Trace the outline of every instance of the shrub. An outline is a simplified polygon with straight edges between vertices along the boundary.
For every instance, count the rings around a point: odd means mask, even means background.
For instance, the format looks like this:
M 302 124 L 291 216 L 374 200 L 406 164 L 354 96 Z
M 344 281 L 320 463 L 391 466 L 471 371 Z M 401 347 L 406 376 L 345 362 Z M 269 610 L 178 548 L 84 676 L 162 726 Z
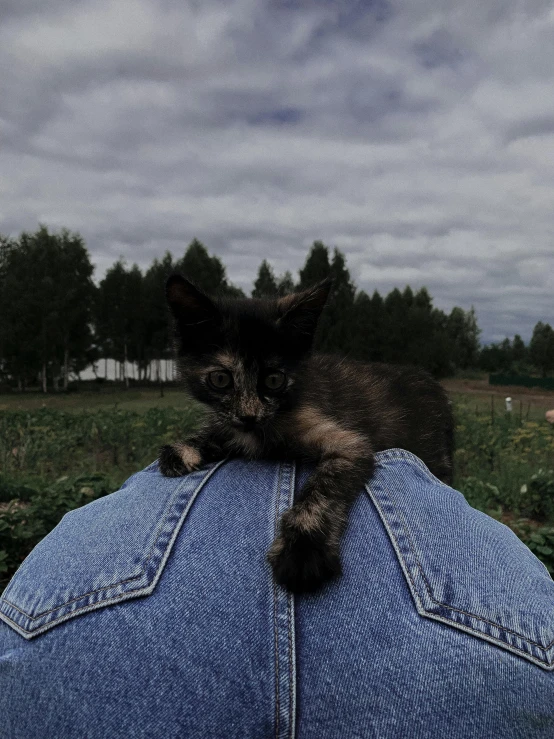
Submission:
M 554 522 L 554 470 L 548 470 L 539 469 L 537 473 L 533 474 L 528 482 L 521 486 L 520 491 L 520 498 L 518 507 L 518 511 L 520 515 L 526 518 L 532 518 L 540 522 Z
M 554 575 L 554 527 L 537 527 L 532 522 L 527 519 L 520 519 L 510 523 L 510 527 L 514 532 L 545 565 L 551 575 Z

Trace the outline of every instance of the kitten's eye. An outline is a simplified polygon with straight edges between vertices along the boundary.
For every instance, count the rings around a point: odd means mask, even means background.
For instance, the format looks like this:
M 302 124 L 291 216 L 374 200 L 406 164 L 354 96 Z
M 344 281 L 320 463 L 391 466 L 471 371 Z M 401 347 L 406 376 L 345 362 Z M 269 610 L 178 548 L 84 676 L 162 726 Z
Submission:
M 283 372 L 277 371 L 273 371 L 265 376 L 264 381 L 265 387 L 271 391 L 275 392 L 283 389 L 286 383 L 286 376 Z
M 223 370 L 218 370 L 208 373 L 208 383 L 215 389 L 219 390 L 228 389 L 232 384 L 232 376 L 230 372 Z

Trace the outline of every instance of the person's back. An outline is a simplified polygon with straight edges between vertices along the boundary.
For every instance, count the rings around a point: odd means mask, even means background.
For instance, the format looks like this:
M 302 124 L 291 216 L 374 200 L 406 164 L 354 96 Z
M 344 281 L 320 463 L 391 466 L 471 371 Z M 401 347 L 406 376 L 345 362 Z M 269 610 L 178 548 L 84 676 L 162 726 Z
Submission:
M 356 503 L 342 547 L 344 575 L 316 595 L 294 598 L 274 585 L 266 555 L 282 512 L 290 505 L 308 470 L 288 464 L 232 461 L 177 479 L 162 478 L 155 464 L 130 479 L 120 491 L 73 512 L 31 553 L 1 597 L 0 615 L 0 735 L 6 739 L 140 737 L 231 737 L 319 739 L 365 737 L 525 738 L 554 737 L 554 583 L 544 567 L 507 527 L 470 508 L 461 495 L 435 479 L 418 459 L 399 449 L 379 454 L 375 477 Z

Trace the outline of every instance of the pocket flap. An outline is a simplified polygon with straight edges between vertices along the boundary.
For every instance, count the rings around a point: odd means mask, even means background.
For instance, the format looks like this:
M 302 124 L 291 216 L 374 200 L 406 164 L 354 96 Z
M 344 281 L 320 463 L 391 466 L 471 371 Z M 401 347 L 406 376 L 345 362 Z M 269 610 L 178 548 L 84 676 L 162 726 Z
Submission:
M 463 495 L 437 480 L 419 459 L 401 449 L 380 454 L 376 473 L 367 490 L 379 513 L 393 545 L 419 613 L 423 616 L 437 620 L 498 645 L 548 670 L 554 669 L 554 582 L 544 566 L 508 527 L 469 506 Z
M 119 491 L 66 514 L 57 526 L 33 550 L 21 565 L 0 598 L 0 618 L 24 637 L 29 639 L 74 616 L 128 599 L 152 593 L 160 577 L 175 540 L 194 499 L 210 476 L 221 463 L 180 478 L 165 478 L 158 472 L 156 463 L 131 477 Z

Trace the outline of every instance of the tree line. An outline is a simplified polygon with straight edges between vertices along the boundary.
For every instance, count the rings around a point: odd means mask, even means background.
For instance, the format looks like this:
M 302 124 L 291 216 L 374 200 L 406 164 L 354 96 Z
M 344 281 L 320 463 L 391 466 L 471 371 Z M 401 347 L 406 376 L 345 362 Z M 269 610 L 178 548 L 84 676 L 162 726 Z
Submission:
M 174 271 L 182 272 L 207 293 L 244 297 L 244 292 L 229 281 L 223 262 L 195 238 L 177 259 L 168 251 L 143 271 L 135 264 L 130 267 L 122 260 L 115 261 L 97 286 L 93 280 L 94 267 L 81 235 L 64 230 L 53 234 L 43 225 L 35 233 L 23 233 L 17 238 L 0 237 L 0 374 L 3 384 L 23 390 L 39 381 L 43 390 L 68 388 L 69 379 L 91 364 L 102 375 L 102 360 L 115 359 L 119 364 L 121 381 L 130 383 L 125 371 L 129 362 L 138 368 L 138 381 L 160 380 L 160 362 L 172 356 L 170 324 L 164 296 L 165 278 Z M 277 276 L 266 259 L 261 262 L 254 284 L 252 297 L 274 297 L 301 290 L 329 276 L 333 278 L 333 288 L 316 336 L 317 350 L 342 353 L 361 360 L 418 365 L 441 377 L 463 370 L 538 372 L 544 375 L 554 370 L 554 332 L 549 324 L 538 322 L 528 347 L 519 336 L 480 348 L 480 333 L 474 309 L 455 307 L 448 314 L 435 307 L 427 289 L 396 288 L 383 297 L 377 290 L 370 295 L 356 287 L 347 266 L 345 255 L 338 249 L 332 250 L 319 240 L 314 242 L 296 279 L 290 272 Z

